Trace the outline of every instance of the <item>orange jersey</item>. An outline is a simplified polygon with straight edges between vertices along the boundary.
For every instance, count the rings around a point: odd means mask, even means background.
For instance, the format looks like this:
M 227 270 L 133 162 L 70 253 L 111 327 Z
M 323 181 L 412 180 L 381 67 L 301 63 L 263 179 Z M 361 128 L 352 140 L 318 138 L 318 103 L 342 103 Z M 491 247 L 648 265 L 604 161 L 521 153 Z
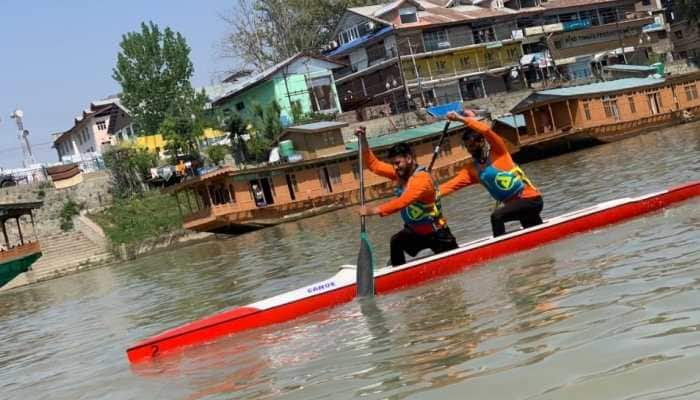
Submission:
M 513 161 L 505 143 L 501 137 L 488 127 L 488 125 L 473 118 L 466 118 L 465 126 L 470 129 L 484 136 L 491 148 L 489 157 L 492 161 L 492 165 L 499 170 L 508 171 L 518 167 Z M 473 184 L 480 183 L 479 176 L 473 163 L 469 163 L 466 167 L 461 170 L 455 177 L 440 186 L 440 192 L 441 196 L 446 196 L 460 189 Z M 532 198 L 542 195 L 528 180 L 525 180 L 525 186 L 518 198 Z
M 412 175 L 405 184 L 402 195 L 379 206 L 380 215 L 384 216 L 392 214 L 405 208 L 416 202 L 420 203 L 429 204 L 435 203 L 436 199 L 435 188 L 430 174 L 426 170 Z M 391 164 L 383 162 L 376 158 L 371 149 L 367 148 L 363 152 L 366 167 L 374 173 L 378 175 L 395 181 L 399 180 L 394 167 Z

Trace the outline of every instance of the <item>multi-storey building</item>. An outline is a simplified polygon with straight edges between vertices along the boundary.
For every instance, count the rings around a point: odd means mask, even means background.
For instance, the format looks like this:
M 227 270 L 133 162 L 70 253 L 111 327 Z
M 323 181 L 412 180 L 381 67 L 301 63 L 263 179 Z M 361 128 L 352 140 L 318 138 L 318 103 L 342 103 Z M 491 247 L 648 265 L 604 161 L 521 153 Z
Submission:
M 660 0 L 423 0 L 399 0 L 387 4 L 347 9 L 336 29 L 336 40 L 325 55 L 346 62 L 349 66 L 334 72 L 342 109 L 351 110 L 364 105 L 391 104 L 393 109 L 406 109 L 411 102 L 428 105 L 485 97 L 491 94 L 521 88 L 535 81 L 554 76 L 564 80 L 591 77 L 597 65 L 608 62 L 645 61 L 651 52 L 669 53 L 667 29 Z

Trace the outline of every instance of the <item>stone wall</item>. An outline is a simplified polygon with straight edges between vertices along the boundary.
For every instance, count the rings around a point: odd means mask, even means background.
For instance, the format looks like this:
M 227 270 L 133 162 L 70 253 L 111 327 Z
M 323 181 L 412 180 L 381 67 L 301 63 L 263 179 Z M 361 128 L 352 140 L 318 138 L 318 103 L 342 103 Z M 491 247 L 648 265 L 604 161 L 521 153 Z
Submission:
M 73 187 L 59 190 L 55 189 L 53 185 L 45 182 L 26 185 L 21 185 L 0 189 L 0 203 L 28 202 L 43 200 L 44 204 L 35 214 L 35 219 L 37 223 L 37 232 L 40 237 L 61 233 L 60 224 L 60 214 L 66 201 L 71 199 L 89 210 L 95 210 L 109 206 L 112 202 L 112 192 L 111 177 L 108 172 L 101 171 L 92 173 L 84 174 L 84 181 L 80 184 Z

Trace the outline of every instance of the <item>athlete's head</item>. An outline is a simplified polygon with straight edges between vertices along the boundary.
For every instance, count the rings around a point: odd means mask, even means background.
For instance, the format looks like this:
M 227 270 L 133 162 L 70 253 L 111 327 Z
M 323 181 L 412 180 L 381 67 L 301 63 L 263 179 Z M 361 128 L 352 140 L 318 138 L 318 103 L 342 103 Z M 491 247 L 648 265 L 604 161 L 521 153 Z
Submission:
M 481 162 L 485 161 L 488 156 L 488 144 L 483 136 L 472 130 L 467 127 L 461 137 L 466 148 L 473 158 Z
M 391 163 L 394 167 L 398 176 L 404 180 L 408 180 L 416 167 L 415 154 L 412 147 L 404 143 L 399 143 L 389 148 L 388 156 Z

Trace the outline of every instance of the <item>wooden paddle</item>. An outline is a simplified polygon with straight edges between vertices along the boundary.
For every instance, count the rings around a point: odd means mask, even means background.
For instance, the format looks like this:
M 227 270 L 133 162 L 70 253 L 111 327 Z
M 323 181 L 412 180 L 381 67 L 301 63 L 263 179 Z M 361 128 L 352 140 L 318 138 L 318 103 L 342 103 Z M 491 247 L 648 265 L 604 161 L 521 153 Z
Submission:
M 372 248 L 366 230 L 366 217 L 362 214 L 360 229 L 360 247 L 357 264 L 356 272 L 357 294 L 358 297 L 370 297 L 374 296 L 374 260 Z M 358 135 L 358 154 L 360 190 L 359 194 L 361 207 L 365 207 L 364 180 L 363 150 L 364 142 L 364 138 L 365 132 L 361 135 Z

